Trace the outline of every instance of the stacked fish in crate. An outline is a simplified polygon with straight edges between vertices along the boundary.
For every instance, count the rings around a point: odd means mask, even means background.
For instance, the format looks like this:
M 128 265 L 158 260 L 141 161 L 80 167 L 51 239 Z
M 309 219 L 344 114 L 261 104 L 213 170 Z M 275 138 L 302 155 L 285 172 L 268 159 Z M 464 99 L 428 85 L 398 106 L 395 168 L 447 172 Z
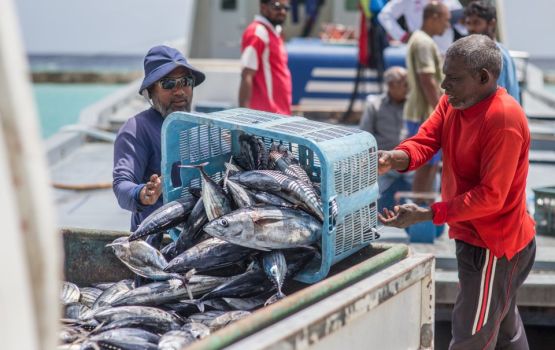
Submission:
M 285 297 L 282 288 L 286 278 L 295 278 L 303 282 L 315 282 L 327 276 L 331 265 L 350 255 L 377 238 L 376 228 L 377 172 L 375 140 L 370 135 L 356 129 L 242 109 L 206 114 L 173 113 L 163 124 L 162 155 L 165 205 L 147 217 L 136 231 L 109 244 L 118 258 L 137 275 L 152 281 L 139 287 L 127 280 L 109 285 L 100 285 L 82 288 L 66 282 L 61 301 L 66 304 L 64 329 L 61 338 L 66 342 L 80 342 L 83 349 L 102 347 L 180 348 L 234 321 L 248 316 L 251 311 Z M 174 240 L 160 250 L 143 241 L 147 236 L 160 235 L 170 229 Z
M 233 188 L 246 190 L 255 206 L 229 214 L 223 220 L 212 222 L 205 227 L 205 231 L 226 241 L 257 249 L 280 249 L 286 246 L 260 246 L 267 236 L 253 236 L 250 243 L 229 227 L 230 219 L 236 220 L 240 212 L 244 224 L 243 237 L 253 227 L 257 229 L 260 215 L 277 216 L 271 219 L 284 240 L 293 238 L 296 229 L 289 229 L 284 222 L 293 222 L 297 225 L 318 226 L 318 232 L 306 233 L 312 241 L 306 243 L 317 248 L 320 253 L 295 278 L 301 282 L 313 283 L 325 278 L 333 264 L 347 257 L 377 238 L 377 146 L 372 135 L 358 129 L 318 122 L 299 117 L 288 117 L 276 114 L 245 109 L 233 109 L 208 114 L 176 113 L 169 116 L 164 123 L 162 134 L 162 168 L 165 202 L 192 197 L 194 191 L 210 177 L 214 183 L 222 183 L 235 199 Z M 267 211 L 262 205 L 270 205 L 288 218 Z M 199 172 L 190 167 L 204 163 L 202 180 Z M 257 196 L 278 196 L 274 201 Z M 234 203 L 233 210 L 245 205 Z M 180 233 L 174 231 L 173 235 L 176 240 Z M 239 165 L 237 169 L 225 169 L 229 167 Z M 289 205 L 296 208 L 283 209 Z M 224 182 L 226 172 L 230 173 Z

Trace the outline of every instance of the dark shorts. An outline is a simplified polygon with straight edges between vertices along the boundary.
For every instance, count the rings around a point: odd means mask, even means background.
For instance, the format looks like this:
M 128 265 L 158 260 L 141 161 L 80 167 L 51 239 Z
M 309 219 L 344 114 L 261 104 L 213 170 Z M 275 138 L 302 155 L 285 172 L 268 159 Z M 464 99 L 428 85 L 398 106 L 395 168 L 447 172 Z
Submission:
M 406 120 L 405 123 L 407 130 L 407 138 L 413 137 L 413 136 L 417 134 L 419 129 L 422 124 L 422 123 L 410 121 Z M 441 151 L 439 151 L 426 163 L 430 165 L 435 165 L 439 164 L 440 161 L 442 156 Z

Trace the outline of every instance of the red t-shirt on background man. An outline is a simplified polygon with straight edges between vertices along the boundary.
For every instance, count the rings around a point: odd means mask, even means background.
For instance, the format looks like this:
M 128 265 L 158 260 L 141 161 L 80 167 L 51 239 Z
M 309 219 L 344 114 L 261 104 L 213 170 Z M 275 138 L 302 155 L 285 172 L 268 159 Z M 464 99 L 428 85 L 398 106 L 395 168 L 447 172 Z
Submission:
M 249 108 L 287 115 L 291 115 L 292 91 L 291 75 L 287 64 L 288 60 L 287 54 L 280 34 L 276 29 L 265 17 L 257 15 L 254 20 L 246 29 L 243 34 L 241 48 L 241 64 L 243 68 L 248 68 L 257 71 L 254 77 L 252 93 L 249 103 Z
M 489 249 L 499 258 L 505 256 L 510 259 L 530 242 L 535 234 L 535 222 L 526 211 L 526 196 L 525 192 L 529 161 L 530 134 L 525 113 L 517 102 L 501 87 L 491 96 L 464 110 L 454 109 L 448 102 L 448 98 L 444 95 L 429 119 L 423 124 L 417 135 L 401 143 L 396 149 L 406 152 L 410 158 L 408 170 L 412 170 L 427 162 L 441 147 L 443 154 L 443 167 L 441 192 L 443 201 L 432 205 L 435 224 L 449 223 L 449 236 L 473 245 Z

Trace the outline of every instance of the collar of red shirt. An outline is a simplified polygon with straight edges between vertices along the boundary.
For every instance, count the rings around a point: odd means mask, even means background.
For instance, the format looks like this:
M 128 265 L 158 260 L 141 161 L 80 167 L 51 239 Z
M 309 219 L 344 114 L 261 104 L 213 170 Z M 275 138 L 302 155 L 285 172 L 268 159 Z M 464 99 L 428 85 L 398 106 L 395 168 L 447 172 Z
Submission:
M 261 15 L 255 15 L 254 20 L 263 24 L 272 30 L 276 36 L 280 36 L 281 35 L 282 27 L 281 25 L 275 26 L 265 17 Z
M 491 102 L 495 96 L 499 96 L 501 94 L 505 91 L 503 88 L 498 87 L 496 91 L 489 96 L 485 98 L 477 103 L 463 110 L 462 109 L 462 113 L 465 117 L 467 116 L 471 117 L 472 116 L 479 115 L 484 111 L 484 107 L 490 103 L 492 103 Z

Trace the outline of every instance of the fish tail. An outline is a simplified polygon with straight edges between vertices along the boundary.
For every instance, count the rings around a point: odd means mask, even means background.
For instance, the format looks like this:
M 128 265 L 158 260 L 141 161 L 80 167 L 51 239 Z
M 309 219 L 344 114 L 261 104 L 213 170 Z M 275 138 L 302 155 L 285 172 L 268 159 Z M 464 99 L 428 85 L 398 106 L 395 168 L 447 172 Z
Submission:
M 224 162 L 225 172 L 223 180 L 223 186 L 221 186 L 225 189 L 227 189 L 227 183 L 230 172 L 230 167 L 225 166 L 225 164 Z M 233 159 L 233 155 L 231 155 L 229 162 L 229 164 L 231 164 Z
M 277 292 L 277 293 L 273 295 L 265 302 L 264 306 L 267 306 L 273 304 L 278 301 L 286 297 L 284 296 L 287 296 L 280 291 Z
M 200 312 L 203 313 L 205 310 L 204 302 L 201 298 L 200 300 L 193 300 L 193 304 L 197 307 Z

